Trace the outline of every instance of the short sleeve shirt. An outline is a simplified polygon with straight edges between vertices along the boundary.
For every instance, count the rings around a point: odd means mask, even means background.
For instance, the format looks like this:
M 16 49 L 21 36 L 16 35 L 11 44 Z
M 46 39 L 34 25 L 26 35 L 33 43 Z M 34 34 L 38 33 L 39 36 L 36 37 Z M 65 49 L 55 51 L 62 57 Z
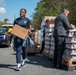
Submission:
M 31 24 L 31 21 L 27 18 L 26 17 L 22 18 L 18 17 L 20 18 L 17 18 L 14 22 L 14 26 L 16 24 L 21 26 L 22 27 L 26 28 L 27 30 Z
M 47 26 L 45 25 L 42 26 L 43 37 L 45 37 L 45 33 Z
M 15 25 L 16 24 L 24 28 L 28 29 L 31 24 L 30 20 L 27 18 L 26 17 L 22 18 L 18 17 L 20 18 L 15 19 L 14 24 Z M 14 43 L 16 48 L 22 45 L 23 41 L 23 40 L 15 36 L 14 37 Z

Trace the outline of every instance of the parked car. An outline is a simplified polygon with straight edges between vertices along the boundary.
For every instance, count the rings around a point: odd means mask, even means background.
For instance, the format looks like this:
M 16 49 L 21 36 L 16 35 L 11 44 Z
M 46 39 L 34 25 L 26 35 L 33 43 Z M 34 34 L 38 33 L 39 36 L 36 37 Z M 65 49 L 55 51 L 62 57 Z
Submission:
M 2 27 L 9 28 L 13 28 L 13 24 L 6 24 L 2 25 Z
M 11 35 L 7 33 L 7 28 L 0 28 L 0 45 L 3 45 L 10 46 L 11 39 Z

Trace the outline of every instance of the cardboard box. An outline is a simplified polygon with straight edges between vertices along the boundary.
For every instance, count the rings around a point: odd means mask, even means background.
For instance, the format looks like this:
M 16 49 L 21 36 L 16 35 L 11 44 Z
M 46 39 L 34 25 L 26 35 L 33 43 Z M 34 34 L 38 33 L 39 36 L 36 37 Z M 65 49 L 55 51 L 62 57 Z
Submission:
M 37 42 L 37 32 L 33 32 L 32 35 L 32 40 L 35 42 Z
M 38 45 L 37 46 L 35 49 L 35 53 L 39 53 L 41 51 L 41 47 L 42 46 Z
M 34 48 L 29 48 L 28 46 L 28 53 L 36 53 L 35 50 L 37 47 L 37 43 L 34 42 L 35 45 Z
M 16 36 L 24 40 L 27 39 L 28 35 L 28 30 L 18 25 L 15 25 L 11 33 Z
M 49 26 L 50 28 L 54 27 L 54 23 L 56 16 L 45 16 L 42 21 L 41 26 L 44 25 L 46 20 L 49 19 L 50 23 Z
M 34 48 L 28 48 L 28 53 L 35 53 Z
M 73 55 L 71 56 L 75 55 L 76 57 L 76 50 L 65 49 L 64 55 Z

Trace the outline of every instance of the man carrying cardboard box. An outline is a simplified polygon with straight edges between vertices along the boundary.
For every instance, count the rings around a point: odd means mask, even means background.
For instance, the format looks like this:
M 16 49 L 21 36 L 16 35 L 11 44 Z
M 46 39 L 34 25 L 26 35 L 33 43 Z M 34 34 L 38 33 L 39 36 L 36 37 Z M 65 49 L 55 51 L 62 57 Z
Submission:
M 14 43 L 16 51 L 16 58 L 17 66 L 15 70 L 18 71 L 22 70 L 21 69 L 20 70 L 21 66 L 25 66 L 25 60 L 27 56 L 27 52 L 28 42 L 28 37 L 24 42 L 24 40 L 16 36 L 14 39 Z M 15 18 L 14 25 L 18 25 L 28 30 L 29 34 L 31 31 L 31 23 L 29 19 L 25 17 L 26 13 L 26 9 L 22 8 L 20 11 L 20 17 L 16 19 Z M 21 55 L 22 55 L 22 59 L 23 59 L 21 62 Z M 22 53 L 22 54 L 21 54 L 21 53 Z

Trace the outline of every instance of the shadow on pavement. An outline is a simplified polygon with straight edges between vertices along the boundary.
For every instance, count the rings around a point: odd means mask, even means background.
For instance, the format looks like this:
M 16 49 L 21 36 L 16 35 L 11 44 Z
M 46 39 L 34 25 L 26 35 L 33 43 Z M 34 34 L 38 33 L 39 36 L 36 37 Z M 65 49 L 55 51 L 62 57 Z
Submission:
M 4 64 L 0 64 L 0 68 L 4 68 L 13 69 L 13 70 L 15 69 L 11 67 L 17 66 L 16 65 Z
M 52 62 L 48 57 L 42 56 L 37 56 L 34 54 L 28 54 L 26 62 L 27 64 L 36 65 L 42 66 L 48 68 L 52 68 Z M 16 53 L 12 53 L 11 55 L 16 55 Z
M 26 59 L 30 60 L 25 62 L 28 64 L 37 65 L 42 66 L 47 68 L 51 68 L 52 66 L 51 67 L 52 63 L 49 58 L 42 56 L 28 56 L 28 58 Z
M 4 45 L 0 45 L 0 48 L 10 48 Z

